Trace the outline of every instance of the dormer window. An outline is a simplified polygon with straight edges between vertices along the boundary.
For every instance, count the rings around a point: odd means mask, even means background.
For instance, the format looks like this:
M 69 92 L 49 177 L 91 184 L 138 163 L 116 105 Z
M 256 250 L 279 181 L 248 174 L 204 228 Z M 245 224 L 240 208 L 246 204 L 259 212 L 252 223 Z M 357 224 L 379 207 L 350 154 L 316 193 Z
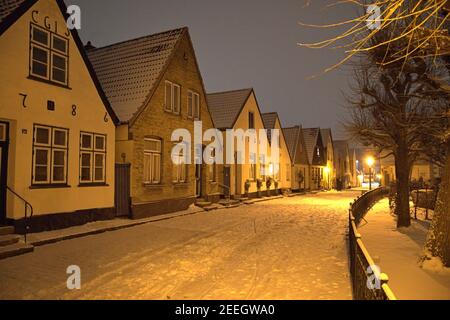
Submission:
M 29 71 L 30 77 L 48 81 L 57 84 L 67 86 L 68 84 L 68 39 L 65 38 L 31 23 L 30 50 L 30 62 Z

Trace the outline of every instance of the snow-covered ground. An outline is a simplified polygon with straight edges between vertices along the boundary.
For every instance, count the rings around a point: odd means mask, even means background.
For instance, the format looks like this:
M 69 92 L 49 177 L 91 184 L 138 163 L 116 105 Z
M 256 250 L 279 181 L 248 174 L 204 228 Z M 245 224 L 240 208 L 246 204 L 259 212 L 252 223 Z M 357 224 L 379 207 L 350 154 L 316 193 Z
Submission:
M 422 255 L 425 241 L 430 222 L 424 220 L 424 213 L 422 209 L 418 215 L 419 220 L 412 220 L 412 227 L 396 229 L 396 223 L 395 216 L 391 215 L 387 198 L 377 203 L 374 207 L 365 217 L 366 222 L 362 221 L 359 228 L 364 243 L 377 264 L 381 267 L 381 271 L 387 273 L 389 277 L 389 284 L 398 299 L 450 299 L 450 270 L 441 267 L 434 261 L 428 261 L 422 269 L 418 261 Z
M 0 298 L 109 299 L 351 299 L 345 234 L 347 229 L 348 204 L 358 193 L 345 192 L 341 193 L 324 193 L 279 199 L 231 209 L 224 209 L 171 219 L 39 247 L 33 253 L 0 261 Z M 81 269 L 81 290 L 69 291 L 66 287 L 66 268 L 70 265 L 78 265 Z

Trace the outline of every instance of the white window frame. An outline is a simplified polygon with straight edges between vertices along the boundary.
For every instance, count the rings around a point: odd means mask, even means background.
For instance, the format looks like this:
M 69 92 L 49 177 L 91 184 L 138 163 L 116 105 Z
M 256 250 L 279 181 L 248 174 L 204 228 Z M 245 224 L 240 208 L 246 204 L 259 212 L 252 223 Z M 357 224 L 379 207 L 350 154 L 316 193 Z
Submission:
M 161 183 L 161 169 L 162 165 L 161 161 L 162 157 L 162 140 L 154 138 L 144 138 L 144 145 L 146 141 L 156 142 L 159 146 L 159 151 L 158 148 L 154 149 L 144 149 L 143 180 L 144 184 L 152 184 L 156 185 Z M 149 166 L 147 169 L 145 163 L 147 157 L 148 159 Z M 155 168 L 156 161 L 159 163 L 158 167 L 156 171 Z M 146 179 L 146 177 L 147 176 L 150 178 Z
M 168 80 L 165 80 L 165 89 L 164 110 L 166 111 L 178 115 L 181 113 L 181 86 L 175 83 Z M 178 99 L 179 100 L 175 101 L 175 92 L 178 91 Z M 166 105 L 168 100 L 171 100 L 170 101 L 170 106 Z M 168 94 L 171 94 L 170 95 L 169 99 L 168 98 Z M 170 89 L 168 91 L 168 87 L 169 85 Z
M 192 90 L 188 90 L 187 101 L 187 110 L 188 118 L 196 120 L 200 120 L 200 95 L 196 92 Z
M 81 131 L 80 134 L 79 149 L 80 147 L 79 168 L 79 183 L 82 185 L 97 184 L 101 184 L 106 183 L 106 168 L 107 146 L 106 147 L 107 139 L 107 135 L 103 134 L 95 133 L 91 132 Z M 82 159 L 84 154 L 90 154 L 90 160 L 89 167 L 83 165 Z M 91 137 L 90 138 L 91 143 L 89 147 L 83 146 L 83 137 L 85 136 Z M 95 161 L 98 154 L 103 156 L 102 166 L 97 166 Z M 96 143 L 97 138 L 103 138 L 103 148 L 101 149 L 97 148 Z M 83 179 L 82 170 L 88 168 L 89 168 L 89 179 Z M 102 175 L 101 179 L 96 179 L 96 169 L 102 169 Z
M 30 76 L 49 81 L 49 82 L 65 86 L 68 86 L 68 77 L 69 69 L 68 71 L 69 61 L 69 40 L 53 32 L 31 23 L 30 30 L 30 43 L 29 72 Z M 35 60 L 37 63 L 44 64 L 33 57 L 33 48 L 37 48 L 46 52 L 47 56 L 47 62 L 46 66 L 47 72 L 46 76 L 40 75 L 33 72 L 33 64 Z M 45 44 L 38 41 L 33 38 L 33 33 L 34 29 L 47 34 L 47 43 Z M 66 42 L 65 52 L 62 51 L 53 47 L 53 41 L 54 37 Z M 54 54 L 65 60 L 65 70 L 55 66 L 53 60 Z M 57 80 L 53 76 L 53 70 L 54 68 L 64 72 L 65 77 L 64 81 Z
M 32 163 L 33 167 L 32 174 L 32 185 L 60 185 L 67 184 L 68 157 L 69 147 L 68 143 L 69 135 L 69 130 L 65 128 L 61 128 L 43 125 L 34 125 L 33 132 L 33 159 Z M 48 152 L 47 163 L 47 179 L 44 181 L 36 181 L 36 166 L 44 166 L 42 165 L 37 165 L 36 160 L 36 155 L 38 150 L 45 150 Z M 47 143 L 43 143 L 37 142 L 37 129 L 43 129 L 47 130 L 49 134 Z M 65 145 L 55 145 L 55 131 L 64 132 L 65 134 Z M 55 165 L 54 160 L 54 155 L 55 151 L 64 152 L 64 165 L 59 165 Z M 54 168 L 62 166 L 64 170 L 63 180 L 55 180 L 53 174 L 54 176 Z

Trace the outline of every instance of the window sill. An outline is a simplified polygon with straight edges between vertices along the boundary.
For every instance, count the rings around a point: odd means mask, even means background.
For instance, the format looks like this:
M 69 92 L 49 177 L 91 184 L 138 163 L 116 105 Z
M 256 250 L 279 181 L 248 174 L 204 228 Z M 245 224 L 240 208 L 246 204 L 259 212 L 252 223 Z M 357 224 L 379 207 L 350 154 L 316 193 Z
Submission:
M 103 183 L 81 183 L 77 186 L 80 187 L 109 187 L 109 184 Z
M 161 188 L 165 186 L 162 184 L 157 184 L 143 183 L 143 186 L 147 188 Z
M 174 112 L 166 109 L 164 107 L 164 112 L 178 117 L 181 117 L 181 112 L 177 113 Z
M 32 185 L 28 188 L 33 189 L 56 189 L 61 188 L 59 189 L 66 188 L 71 188 L 71 186 L 66 184 L 43 184 L 41 185 Z
M 173 186 L 176 187 L 186 187 L 190 185 L 188 182 L 173 182 Z
M 52 85 L 60 87 L 65 89 L 72 90 L 72 88 L 71 88 L 67 85 L 62 84 L 48 80 L 41 78 L 40 78 L 36 76 L 30 75 L 29 74 L 28 79 L 37 81 Z

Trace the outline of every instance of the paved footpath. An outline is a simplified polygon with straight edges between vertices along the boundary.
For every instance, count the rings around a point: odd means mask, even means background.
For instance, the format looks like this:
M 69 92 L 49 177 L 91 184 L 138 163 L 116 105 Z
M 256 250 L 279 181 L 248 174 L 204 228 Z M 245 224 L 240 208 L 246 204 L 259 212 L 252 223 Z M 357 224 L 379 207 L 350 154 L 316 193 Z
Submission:
M 37 247 L 33 253 L 0 261 L 0 299 L 333 299 L 351 299 L 346 246 L 347 211 L 349 203 L 357 194 L 353 192 L 336 193 L 332 192 L 286 198 L 175 218 Z M 66 286 L 66 268 L 70 265 L 78 265 L 81 269 L 81 290 L 69 291 Z

